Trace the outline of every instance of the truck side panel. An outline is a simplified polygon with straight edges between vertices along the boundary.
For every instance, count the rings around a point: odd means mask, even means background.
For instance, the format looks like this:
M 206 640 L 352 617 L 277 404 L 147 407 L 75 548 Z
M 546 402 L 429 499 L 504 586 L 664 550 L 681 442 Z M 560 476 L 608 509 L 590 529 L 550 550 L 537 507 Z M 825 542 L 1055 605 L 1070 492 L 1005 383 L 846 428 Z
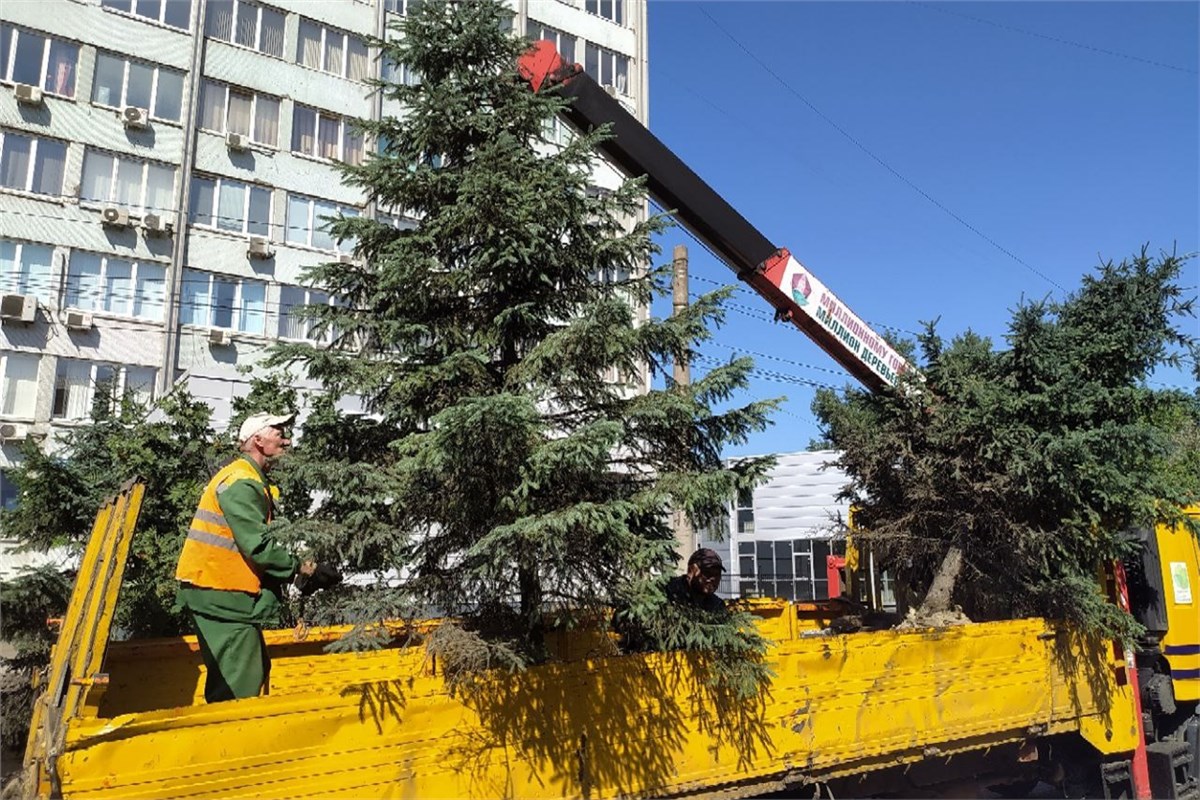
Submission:
M 822 780 L 1052 734 L 1094 729 L 1089 737 L 1104 753 L 1132 750 L 1135 734 L 1126 687 L 1117 687 L 1110 670 L 1086 670 L 1081 663 L 1107 663 L 1108 657 L 1066 640 L 1040 620 L 988 623 L 934 631 L 860 633 L 847 636 L 804 636 L 786 604 L 763 627 L 778 640 L 770 655 L 777 677 L 759 704 L 734 701 L 709 687 L 697 656 L 654 654 L 553 663 L 514 675 L 502 674 L 453 696 L 419 646 L 356 654 L 315 653 L 338 631 L 317 631 L 311 641 L 288 644 L 289 631 L 271 635 L 275 660 L 271 696 L 211 705 L 195 705 L 204 675 L 192 639 L 109 647 L 110 683 L 90 705 L 107 715 L 70 720 L 65 751 L 56 763 L 65 797 L 234 797 L 246 795 L 348 797 L 604 797 L 678 794 L 750 785 L 771 779 Z M 181 674 L 173 688 L 157 689 L 161 698 L 193 697 L 184 707 L 146 710 L 145 691 Z

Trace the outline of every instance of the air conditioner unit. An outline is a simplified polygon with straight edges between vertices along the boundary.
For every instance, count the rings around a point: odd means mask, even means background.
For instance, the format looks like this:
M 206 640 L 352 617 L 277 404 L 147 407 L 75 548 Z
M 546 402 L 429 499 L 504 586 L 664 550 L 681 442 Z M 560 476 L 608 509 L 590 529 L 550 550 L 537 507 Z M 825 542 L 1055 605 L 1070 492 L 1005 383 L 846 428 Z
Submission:
M 355 264 L 355 259 L 353 255 L 348 253 L 341 253 L 338 257 L 338 262 L 342 264 Z
M 149 114 L 148 110 L 132 106 L 127 106 L 121 111 L 125 127 L 131 129 L 143 129 L 148 127 L 149 121 Z
M 244 151 L 249 149 L 250 143 L 249 138 L 243 134 L 230 132 L 226 135 L 226 143 L 229 150 L 236 151 Z
M 210 345 L 224 347 L 232 344 L 232 335 L 230 331 L 226 329 L 218 329 L 214 328 L 209 330 L 208 335 L 208 340 Z
M 36 297 L 32 295 L 6 294 L 0 297 L 0 320 L 27 323 L 31 323 L 36 320 L 38 303 Z
M 75 310 L 67 310 L 65 317 L 65 324 L 67 328 L 72 330 L 87 331 L 92 329 L 93 325 L 93 321 L 92 314 L 87 312 Z
M 29 426 L 16 423 L 0 423 L 0 440 L 11 441 L 18 441 L 26 439 L 29 433 Z
M 18 83 L 15 87 L 15 97 L 19 103 L 31 105 L 43 105 L 43 90 L 39 87 L 28 84 Z
M 250 236 L 247 254 L 250 258 L 263 259 L 268 259 L 274 257 L 274 252 L 271 248 L 269 238 L 260 236 Z
M 142 220 L 142 226 L 145 231 L 147 236 L 158 237 L 171 236 L 173 233 L 173 216 L 147 213 Z
M 104 226 L 116 228 L 127 228 L 129 225 L 129 215 L 127 209 L 117 206 L 106 206 L 101 210 L 102 222 Z

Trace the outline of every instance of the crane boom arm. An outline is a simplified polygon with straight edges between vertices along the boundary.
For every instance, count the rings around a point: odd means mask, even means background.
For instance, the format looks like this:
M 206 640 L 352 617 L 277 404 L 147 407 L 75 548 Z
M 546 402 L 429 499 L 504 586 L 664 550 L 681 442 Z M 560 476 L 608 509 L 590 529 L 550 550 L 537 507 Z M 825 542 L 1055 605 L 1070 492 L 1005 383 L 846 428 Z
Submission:
M 570 123 L 584 132 L 608 124 L 613 136 L 599 145 L 600 152 L 629 177 L 645 177 L 649 194 L 660 206 L 673 210 L 677 219 L 775 309 L 776 318 L 790 320 L 860 382 L 875 392 L 896 382 L 897 376 L 910 367 L 904 358 L 843 303 L 787 250 L 776 246 L 717 193 L 618 102 L 578 66 L 562 60 L 551 41 L 537 41 L 519 62 L 520 75 L 535 91 L 552 90 L 573 101 L 564 113 Z

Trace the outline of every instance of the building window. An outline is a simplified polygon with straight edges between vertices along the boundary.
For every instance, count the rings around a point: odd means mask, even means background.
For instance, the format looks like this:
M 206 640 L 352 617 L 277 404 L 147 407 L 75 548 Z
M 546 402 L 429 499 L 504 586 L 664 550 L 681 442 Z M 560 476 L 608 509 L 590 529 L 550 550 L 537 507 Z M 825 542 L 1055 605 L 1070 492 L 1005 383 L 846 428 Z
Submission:
M 237 133 L 247 136 L 254 142 L 273 147 L 277 146 L 278 138 L 280 103 L 279 99 L 230 86 L 207 79 L 203 83 L 201 99 L 199 127 L 221 133 Z
M 376 220 L 383 224 L 400 231 L 414 230 L 418 228 L 418 222 L 415 213 L 411 212 L 404 212 L 396 213 L 393 208 L 392 213 L 382 212 L 376 212 Z
M 586 73 L 602 86 L 612 86 L 618 94 L 629 96 L 629 57 L 591 43 L 586 43 L 584 68 Z
M 368 60 L 368 49 L 364 40 L 356 36 L 328 27 L 307 19 L 301 19 L 296 60 L 299 64 L 356 81 L 364 81 L 369 77 Z
M 585 5 L 585 10 L 589 13 L 594 14 L 611 21 L 619 25 L 624 25 L 624 4 L 623 0 L 586 0 Z
M 545 141 L 550 144 L 557 146 L 566 146 L 574 139 L 574 133 L 567 124 L 559 117 L 556 115 L 543 121 L 542 134 Z
M 359 212 L 355 208 L 339 206 L 331 202 L 297 195 L 289 195 L 288 200 L 286 228 L 286 239 L 288 243 L 297 244 L 324 250 L 339 250 L 350 253 L 353 249 L 353 243 L 349 241 L 336 243 L 328 230 L 329 218 L 358 216 Z
M 38 296 L 44 303 L 52 297 L 52 279 L 53 247 L 16 240 L 0 239 L 0 293 Z
M 97 311 L 130 316 L 158 322 L 164 320 L 164 309 L 166 266 L 158 263 L 129 261 L 75 250 L 71 257 L 66 280 L 65 302 L 68 307 L 89 311 Z
M 567 61 L 573 63 L 576 58 L 576 37 L 531 19 L 528 19 L 526 33 L 528 38 L 534 41 L 545 39 L 553 42 L 559 54 Z
M 19 502 L 19 488 L 12 480 L 7 469 L 0 469 L 0 509 L 7 511 L 15 510 L 18 506 Z
M 206 10 L 206 36 L 253 49 L 282 59 L 284 50 L 284 14 L 274 9 L 241 0 L 209 0 Z
M 184 270 L 180 304 L 180 324 L 229 329 L 259 335 L 265 334 L 265 304 L 266 284 L 263 282 L 191 270 Z
M 413 86 L 418 86 L 421 82 L 420 75 L 406 64 L 394 62 L 385 56 L 381 60 L 381 75 L 384 80 L 394 84 Z
M 184 73 L 179 71 L 106 53 L 100 51 L 97 56 L 91 101 L 99 105 L 116 108 L 130 106 L 147 109 L 154 118 L 176 122 L 180 122 L 181 114 Z
M 324 335 L 319 337 L 312 331 L 318 322 L 304 316 L 300 313 L 308 305 L 329 305 L 329 298 L 328 294 L 297 286 L 281 285 L 278 333 L 279 338 L 316 341 L 329 341 L 330 337 L 327 330 Z
M 738 547 L 739 566 L 738 575 L 739 584 L 738 591 L 740 597 L 770 597 L 806 601 L 828 598 L 828 583 L 825 560 L 832 553 L 844 553 L 844 543 L 840 540 L 816 539 L 796 539 L 771 541 L 740 541 Z
M 80 200 L 85 202 L 117 204 L 136 212 L 162 212 L 171 210 L 174 206 L 175 166 L 150 162 L 89 149 L 85 152 Z
M 105 8 L 128 13 L 183 30 L 190 29 L 191 8 L 192 0 L 102 0 L 101 5 Z
M 272 189 L 265 187 L 243 183 L 225 178 L 211 178 L 196 176 L 192 180 L 190 210 L 190 221 L 195 225 L 251 235 L 269 237 L 271 224 Z
M 3 384 L 0 390 L 0 415 L 6 418 L 34 419 L 36 407 L 37 382 L 40 357 L 35 354 L 10 352 L 0 352 L 0 372 L 3 376 Z
M 137 403 L 145 405 L 152 401 L 156 370 L 150 367 L 108 364 L 59 357 L 56 372 L 51 418 L 66 420 L 82 420 L 96 417 L 113 410 L 121 399 L 127 395 Z
M 0 80 L 37 86 L 50 93 L 70 98 L 74 96 L 78 57 L 78 45 L 17 28 L 7 24 L 0 24 Z
M 46 195 L 61 196 L 62 192 L 66 154 L 66 142 L 52 139 L 27 136 L 7 131 L 0 130 L 0 187 Z
M 741 534 L 753 534 L 754 527 L 753 493 L 749 490 L 743 489 L 738 492 L 736 510 L 736 533 Z
M 397 14 L 406 15 L 413 13 L 419 8 L 424 0 L 384 0 L 384 6 L 386 11 Z
M 349 121 L 341 117 L 296 104 L 293 116 L 292 151 L 320 158 L 344 161 L 351 164 L 361 164 L 364 146 L 362 134 L 353 130 Z

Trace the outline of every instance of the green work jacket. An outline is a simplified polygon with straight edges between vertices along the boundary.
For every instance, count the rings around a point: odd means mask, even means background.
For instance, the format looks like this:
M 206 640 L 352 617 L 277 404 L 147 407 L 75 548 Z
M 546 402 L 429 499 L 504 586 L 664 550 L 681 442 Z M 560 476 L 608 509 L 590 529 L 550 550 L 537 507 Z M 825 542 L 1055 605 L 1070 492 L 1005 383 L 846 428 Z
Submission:
M 271 502 L 263 489 L 270 486 L 260 467 L 247 456 L 241 455 L 255 470 L 262 484 L 246 479 L 236 481 L 225 488 L 218 497 L 218 503 L 240 550 L 258 569 L 263 584 L 260 594 L 195 587 L 188 584 L 180 584 L 175 608 L 184 608 L 213 619 L 235 622 L 246 622 L 268 626 L 280 624 L 283 587 L 297 572 L 300 562 L 283 548 L 267 528 L 272 509 Z

